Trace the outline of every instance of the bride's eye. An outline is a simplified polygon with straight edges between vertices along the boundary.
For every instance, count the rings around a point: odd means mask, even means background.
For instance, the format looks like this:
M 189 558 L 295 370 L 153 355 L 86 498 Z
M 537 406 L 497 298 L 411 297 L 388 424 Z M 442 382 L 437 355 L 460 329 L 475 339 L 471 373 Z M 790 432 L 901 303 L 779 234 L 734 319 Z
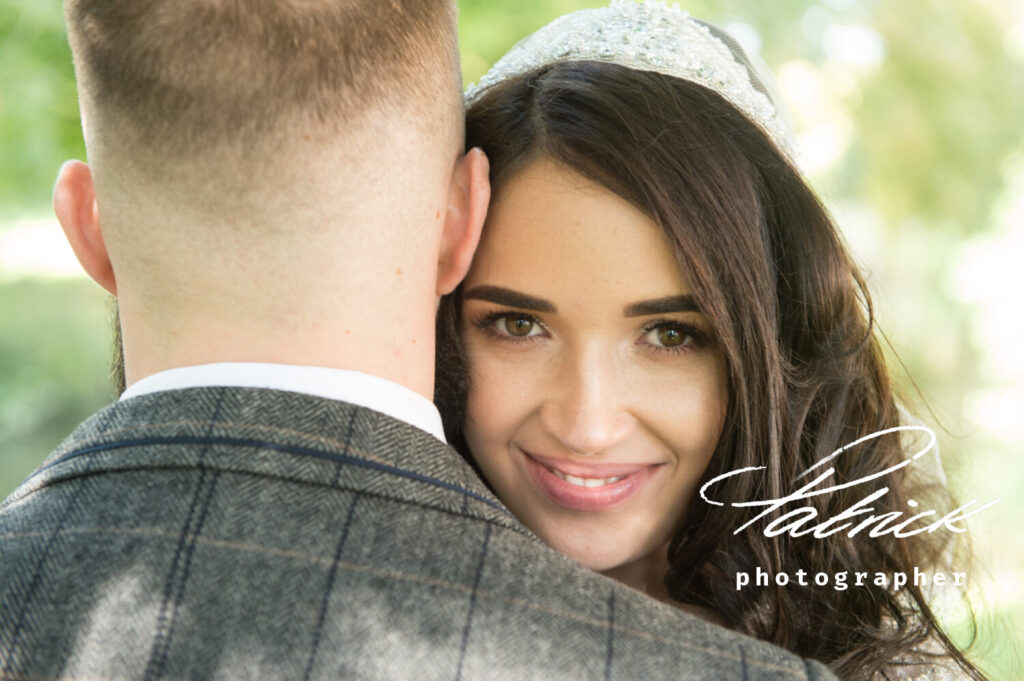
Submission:
M 534 334 L 535 329 L 540 329 L 535 323 L 533 319 L 527 316 L 510 316 L 501 317 L 500 323 L 500 327 L 511 336 L 520 337 L 526 337 Z
M 533 337 L 545 335 L 546 332 L 540 321 L 531 315 L 518 313 L 499 312 L 487 316 L 477 322 L 476 326 L 490 335 L 500 340 L 512 342 L 525 341 Z
M 657 321 L 646 327 L 637 344 L 650 345 L 655 351 L 677 353 L 704 346 L 708 342 L 705 334 L 694 327 L 685 323 L 666 321 Z

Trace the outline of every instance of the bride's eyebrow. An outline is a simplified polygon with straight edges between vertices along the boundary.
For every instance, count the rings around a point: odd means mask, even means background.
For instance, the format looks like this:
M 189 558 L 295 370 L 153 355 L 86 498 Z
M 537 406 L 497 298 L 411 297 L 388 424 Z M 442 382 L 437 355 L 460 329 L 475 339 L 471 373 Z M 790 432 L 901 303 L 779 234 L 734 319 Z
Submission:
M 463 293 L 463 300 L 473 299 L 486 301 L 501 305 L 540 312 L 557 313 L 557 307 L 550 301 L 510 289 L 496 286 L 477 286 Z
M 699 312 L 700 309 L 692 295 L 671 296 L 637 302 L 627 306 L 624 310 L 625 317 L 633 317 L 682 312 Z

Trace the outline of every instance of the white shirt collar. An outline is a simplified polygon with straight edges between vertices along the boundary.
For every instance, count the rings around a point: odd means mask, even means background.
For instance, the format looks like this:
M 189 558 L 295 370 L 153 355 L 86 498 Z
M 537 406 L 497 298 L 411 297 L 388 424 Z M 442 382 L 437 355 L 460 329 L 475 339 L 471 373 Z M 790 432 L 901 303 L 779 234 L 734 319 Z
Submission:
M 239 363 L 227 362 L 177 368 L 163 371 L 144 378 L 130 385 L 120 397 L 121 401 L 142 395 L 163 391 L 200 387 L 240 387 L 273 389 L 307 394 L 346 402 L 374 410 L 405 422 L 424 431 L 445 442 L 440 414 L 432 402 L 409 388 L 385 379 L 357 371 L 308 366 L 262 363 Z

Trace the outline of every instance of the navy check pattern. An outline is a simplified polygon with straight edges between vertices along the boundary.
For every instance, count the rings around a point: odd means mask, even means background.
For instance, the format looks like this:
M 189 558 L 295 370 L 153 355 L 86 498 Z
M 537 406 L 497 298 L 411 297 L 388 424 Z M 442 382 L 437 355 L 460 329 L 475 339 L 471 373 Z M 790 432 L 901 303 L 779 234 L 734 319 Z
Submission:
M 376 412 L 320 398 L 268 390 L 213 388 L 158 393 L 111 406 L 82 425 L 0 508 L 0 680 L 75 679 L 98 681 L 224 678 L 313 679 L 749 679 L 760 681 L 835 678 L 821 665 L 704 622 L 583 569 L 547 547 L 521 526 L 456 454 L 424 432 Z

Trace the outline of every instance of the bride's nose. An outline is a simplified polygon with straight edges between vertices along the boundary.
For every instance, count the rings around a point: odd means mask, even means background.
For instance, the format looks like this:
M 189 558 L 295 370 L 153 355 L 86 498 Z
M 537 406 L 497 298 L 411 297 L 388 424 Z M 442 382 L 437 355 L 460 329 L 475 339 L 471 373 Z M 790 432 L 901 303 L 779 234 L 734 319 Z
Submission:
M 628 438 L 637 426 L 636 418 L 628 408 L 627 392 L 623 384 L 622 373 L 616 365 L 614 357 L 598 357 L 593 353 L 563 362 L 559 371 L 555 371 L 549 384 L 549 393 L 541 405 L 540 417 L 543 427 L 567 450 L 573 453 L 585 455 L 599 454 Z

